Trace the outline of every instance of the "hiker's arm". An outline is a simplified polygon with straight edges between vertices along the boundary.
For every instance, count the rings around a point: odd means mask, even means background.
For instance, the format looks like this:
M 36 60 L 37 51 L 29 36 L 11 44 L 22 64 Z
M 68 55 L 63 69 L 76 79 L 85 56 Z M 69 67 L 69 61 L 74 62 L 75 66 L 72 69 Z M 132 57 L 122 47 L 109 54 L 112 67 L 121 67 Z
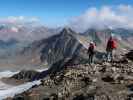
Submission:
M 88 55 L 90 52 L 90 47 L 88 47 L 87 52 Z

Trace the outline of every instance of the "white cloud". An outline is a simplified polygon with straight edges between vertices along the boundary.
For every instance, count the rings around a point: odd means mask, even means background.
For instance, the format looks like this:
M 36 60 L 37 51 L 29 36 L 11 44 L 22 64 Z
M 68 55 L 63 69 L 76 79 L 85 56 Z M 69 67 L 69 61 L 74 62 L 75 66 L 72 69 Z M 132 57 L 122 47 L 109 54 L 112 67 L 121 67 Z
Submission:
M 16 17 L 14 16 L 11 16 L 7 17 L 7 19 L 4 19 L 12 23 L 20 21 L 23 21 L 25 19 L 24 16 L 20 16 Z
M 9 17 L 1 18 L 0 19 L 0 28 L 1 26 L 0 33 L 0 40 L 5 40 L 5 41 L 11 38 L 14 38 L 20 40 L 28 40 L 30 37 L 31 41 L 33 36 L 33 38 L 36 37 L 36 35 L 32 33 L 30 34 L 32 35 L 29 35 L 30 31 L 31 31 L 35 28 L 33 27 L 39 27 L 41 24 L 39 18 L 35 17 L 18 16 L 7 16 Z
M 39 18 L 35 17 L 33 17 L 29 20 L 33 22 L 38 22 L 39 20 Z
M 39 18 L 37 17 L 33 17 L 19 16 L 9 16 L 5 18 L 0 18 L 0 23 L 19 23 L 32 22 L 39 22 Z
M 17 27 L 11 27 L 11 31 L 14 32 L 18 32 L 19 31 Z
M 85 12 L 79 16 L 75 17 L 72 18 L 69 23 L 70 27 L 71 27 L 78 31 L 83 31 L 87 30 L 87 29 L 92 27 L 99 28 L 104 28 L 108 26 L 108 27 L 117 28 L 133 28 L 133 6 L 129 5 L 121 5 L 117 6 L 104 6 L 99 9 L 94 7 L 92 8 L 90 8 Z

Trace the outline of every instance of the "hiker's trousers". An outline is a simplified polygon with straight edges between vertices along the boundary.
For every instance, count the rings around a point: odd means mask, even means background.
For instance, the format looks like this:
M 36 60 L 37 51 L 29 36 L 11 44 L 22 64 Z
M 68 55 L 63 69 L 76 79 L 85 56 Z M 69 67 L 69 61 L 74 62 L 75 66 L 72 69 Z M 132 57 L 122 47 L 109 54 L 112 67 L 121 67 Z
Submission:
M 109 50 L 111 51 L 107 51 L 107 61 L 113 61 L 113 50 Z
M 95 63 L 94 62 L 94 54 L 89 54 L 89 64 Z

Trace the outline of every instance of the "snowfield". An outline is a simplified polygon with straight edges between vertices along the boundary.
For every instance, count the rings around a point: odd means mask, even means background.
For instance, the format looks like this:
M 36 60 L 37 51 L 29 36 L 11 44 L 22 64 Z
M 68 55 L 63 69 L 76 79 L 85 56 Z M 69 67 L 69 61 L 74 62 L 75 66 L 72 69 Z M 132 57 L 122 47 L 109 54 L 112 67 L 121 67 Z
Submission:
M 0 90 L 0 100 L 2 100 L 8 97 L 13 97 L 17 94 L 21 93 L 31 88 L 32 86 L 41 84 L 40 80 L 37 81 L 31 82 L 30 82 L 17 86 L 4 90 Z
M 22 92 L 26 91 L 32 87 L 32 86 L 41 84 L 40 80 L 36 80 L 38 81 L 29 82 L 16 86 L 9 85 L 4 83 L 0 81 L 0 100 L 2 100 L 8 97 L 13 97 L 17 94 L 24 93 Z M 19 71 L 17 72 L 7 71 L 3 71 L 5 72 L 0 72 L 0 79 L 4 77 L 10 77 L 14 75 L 15 74 L 19 73 Z M 47 68 L 45 69 L 40 69 L 39 71 L 39 69 L 36 71 L 42 72 L 40 71 L 49 70 Z

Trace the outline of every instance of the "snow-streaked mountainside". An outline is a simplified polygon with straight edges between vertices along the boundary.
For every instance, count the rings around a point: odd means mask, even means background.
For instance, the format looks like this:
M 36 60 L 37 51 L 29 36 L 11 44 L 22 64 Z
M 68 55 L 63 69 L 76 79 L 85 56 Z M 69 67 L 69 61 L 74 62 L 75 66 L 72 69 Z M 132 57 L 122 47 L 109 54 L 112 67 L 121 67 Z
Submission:
M 60 66 L 62 66 L 66 64 L 67 62 L 71 61 L 71 65 L 73 63 L 77 64 L 82 62 L 82 60 L 86 58 L 85 51 L 87 50 L 78 40 L 79 34 L 78 34 L 69 28 L 64 28 L 62 31 L 55 35 L 46 39 L 43 39 L 39 41 L 36 41 L 34 42 L 23 50 L 22 55 L 23 55 L 27 56 L 28 54 L 30 56 L 30 60 L 33 60 L 35 62 L 44 63 L 46 65 L 52 66 L 56 64 Z

